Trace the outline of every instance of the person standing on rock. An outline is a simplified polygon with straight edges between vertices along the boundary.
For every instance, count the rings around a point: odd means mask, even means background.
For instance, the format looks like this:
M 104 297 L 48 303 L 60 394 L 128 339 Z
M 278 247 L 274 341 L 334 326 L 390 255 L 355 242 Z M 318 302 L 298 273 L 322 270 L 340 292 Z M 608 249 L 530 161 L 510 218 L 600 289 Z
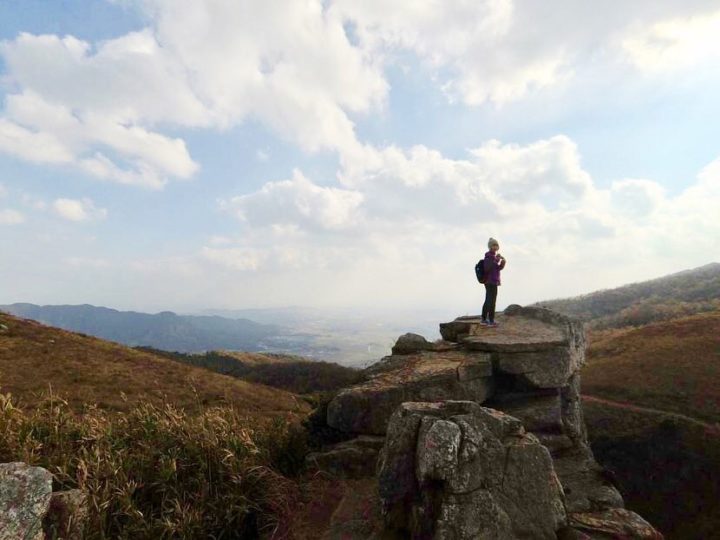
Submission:
M 495 319 L 495 311 L 498 288 L 501 284 L 500 271 L 505 267 L 506 259 L 498 253 L 499 248 L 499 244 L 497 240 L 491 237 L 488 242 L 488 250 L 485 254 L 484 261 L 484 284 L 486 292 L 485 300 L 482 310 L 482 324 L 493 327 L 497 326 Z

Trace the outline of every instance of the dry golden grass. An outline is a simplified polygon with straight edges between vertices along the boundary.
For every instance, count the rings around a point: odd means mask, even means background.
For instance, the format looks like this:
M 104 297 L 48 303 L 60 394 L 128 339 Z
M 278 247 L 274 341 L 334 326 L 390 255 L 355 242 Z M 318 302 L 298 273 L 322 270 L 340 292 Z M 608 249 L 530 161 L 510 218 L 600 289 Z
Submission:
M 216 352 L 224 356 L 231 357 L 236 359 L 245 364 L 250 365 L 283 364 L 301 362 L 307 361 L 307 359 L 299 356 L 279 354 L 271 354 L 224 350 L 219 350 L 214 352 Z
M 199 406 L 233 405 L 249 414 L 306 413 L 309 406 L 289 392 L 247 382 L 100 339 L 43 325 L 0 312 L 0 339 L 0 393 L 12 393 L 19 407 L 33 407 L 38 401 L 40 392 L 45 391 L 51 386 L 54 393 L 66 399 L 74 410 L 83 411 L 88 404 L 95 403 L 101 408 L 113 411 L 128 411 L 136 402 L 145 401 L 160 406 L 164 397 L 175 406 L 193 410 Z
M 711 422 L 720 422 L 720 310 L 665 322 L 651 324 L 640 328 L 589 332 L 588 364 L 582 371 L 582 390 L 584 394 L 595 395 L 611 399 L 628 401 L 638 405 L 684 414 Z
M 307 449 L 304 432 L 281 417 L 268 418 L 246 415 L 244 411 L 230 405 L 205 407 L 191 413 L 167 403 L 160 406 L 141 401 L 121 415 L 90 407 L 82 416 L 71 410 L 66 402 L 45 391 L 35 408 L 16 408 L 9 396 L 0 394 L 0 462 L 21 461 L 48 469 L 53 475 L 54 490 L 79 488 L 86 494 L 88 515 L 82 535 L 88 540 L 125 539 L 137 540 L 219 538 L 270 538 L 277 540 L 293 538 L 288 525 L 300 498 L 301 486 L 293 478 L 301 469 Z M 57 538 L 51 524 L 44 524 L 47 538 Z

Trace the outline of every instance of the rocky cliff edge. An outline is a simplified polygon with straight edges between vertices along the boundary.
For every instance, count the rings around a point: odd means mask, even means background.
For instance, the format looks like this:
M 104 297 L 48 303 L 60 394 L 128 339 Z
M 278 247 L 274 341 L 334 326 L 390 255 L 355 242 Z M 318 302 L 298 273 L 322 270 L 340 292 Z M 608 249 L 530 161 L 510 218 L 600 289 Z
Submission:
M 377 509 L 375 513 L 350 523 L 343 516 L 353 513 L 343 503 L 325 538 L 511 539 L 516 538 L 615 538 L 662 539 L 662 535 L 638 515 L 624 508 L 623 498 L 590 451 L 580 400 L 580 372 L 585 362 L 585 335 L 581 322 L 546 309 L 513 305 L 497 316 L 499 327 L 486 327 L 478 317 L 465 316 L 440 325 L 441 340 L 432 343 L 414 333 L 401 336 L 388 356 L 366 369 L 366 381 L 338 393 L 327 407 L 327 425 L 349 439 L 307 456 L 310 465 L 337 475 L 361 480 L 351 498 L 359 500 L 358 490 L 365 490 L 363 504 Z

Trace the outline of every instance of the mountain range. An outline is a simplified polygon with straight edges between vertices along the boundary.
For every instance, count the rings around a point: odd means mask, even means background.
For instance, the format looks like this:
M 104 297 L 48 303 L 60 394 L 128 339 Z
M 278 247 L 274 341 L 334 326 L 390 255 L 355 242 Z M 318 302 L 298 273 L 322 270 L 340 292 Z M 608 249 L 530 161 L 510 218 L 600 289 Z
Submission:
M 611 289 L 602 290 L 571 298 L 542 301 L 536 304 L 573 316 L 578 317 L 587 322 L 589 327 L 597 329 L 644 325 L 656 321 L 669 320 L 698 313 L 720 310 L 720 263 L 715 262 L 696 268 L 675 273 L 655 279 L 634 283 Z
M 0 305 L 1 310 L 16 316 L 35 320 L 52 326 L 83 333 L 131 346 L 148 346 L 160 349 L 184 352 L 200 352 L 216 349 L 259 351 L 264 350 L 263 341 L 285 331 L 278 325 L 258 323 L 247 319 L 231 319 L 218 316 L 179 315 L 169 311 L 152 314 L 130 311 L 123 311 L 89 305 L 48 305 L 42 306 L 26 303 L 16 303 L 8 305 Z

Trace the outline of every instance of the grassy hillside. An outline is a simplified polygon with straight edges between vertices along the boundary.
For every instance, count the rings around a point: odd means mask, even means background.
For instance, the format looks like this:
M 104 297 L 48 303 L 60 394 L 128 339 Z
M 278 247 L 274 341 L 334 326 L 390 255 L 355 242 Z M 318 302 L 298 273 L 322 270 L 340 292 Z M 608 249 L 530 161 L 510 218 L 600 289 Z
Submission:
M 274 388 L 250 383 L 203 369 L 182 364 L 159 356 L 88 336 L 47 326 L 37 322 L 0 313 L 0 393 L 10 393 L 18 399 L 21 406 L 32 406 L 38 402 L 38 393 L 51 385 L 54 392 L 66 398 L 74 409 L 79 410 L 92 402 L 107 410 L 126 411 L 141 400 L 160 405 L 165 395 L 176 406 L 194 409 L 201 405 L 207 406 L 221 404 L 236 405 L 249 413 L 261 413 L 301 411 L 307 407 L 292 394 Z
M 655 323 L 637 329 L 612 330 L 589 333 L 588 362 L 582 373 L 582 392 L 650 407 L 684 414 L 711 422 L 720 422 L 720 310 L 670 321 Z
M 693 314 L 720 309 L 720 263 L 712 263 L 701 267 L 673 274 L 657 279 L 627 285 L 612 289 L 599 291 L 577 297 L 544 301 L 536 304 L 586 320 L 590 328 L 602 329 L 644 325 L 656 321 L 668 320 Z
M 587 396 L 597 396 L 619 402 L 616 406 L 584 398 L 583 408 L 591 445 L 598 461 L 616 473 L 617 481 L 629 508 L 638 512 L 661 530 L 668 540 L 720 539 L 720 422 L 720 310 L 639 327 L 588 332 L 588 363 L 582 372 L 582 393 Z M 653 411 L 637 410 L 638 405 Z
M 189 354 L 141 348 L 159 355 L 187 364 L 204 368 L 247 381 L 271 386 L 300 394 L 335 391 L 358 382 L 362 376 L 362 371 L 333 363 L 320 361 L 309 361 L 301 357 L 289 355 L 219 351 L 212 351 L 202 354 Z
M 720 538 L 720 438 L 718 430 L 711 430 L 679 418 L 650 414 L 584 401 L 583 406 L 591 447 L 596 458 L 602 465 L 615 473 L 616 481 L 628 508 L 637 512 L 659 529 L 667 540 L 708 540 Z
M 24 302 L 0 306 L 0 310 L 20 317 L 33 319 L 63 329 L 80 332 L 131 346 L 144 345 L 166 350 L 177 350 L 187 352 L 199 352 L 219 348 L 242 350 L 261 350 L 263 340 L 276 336 L 283 331 L 279 326 L 261 324 L 245 319 L 230 319 L 217 316 L 202 316 L 180 315 L 167 311 L 155 314 L 124 311 L 89 305 L 55 305 L 41 306 Z

